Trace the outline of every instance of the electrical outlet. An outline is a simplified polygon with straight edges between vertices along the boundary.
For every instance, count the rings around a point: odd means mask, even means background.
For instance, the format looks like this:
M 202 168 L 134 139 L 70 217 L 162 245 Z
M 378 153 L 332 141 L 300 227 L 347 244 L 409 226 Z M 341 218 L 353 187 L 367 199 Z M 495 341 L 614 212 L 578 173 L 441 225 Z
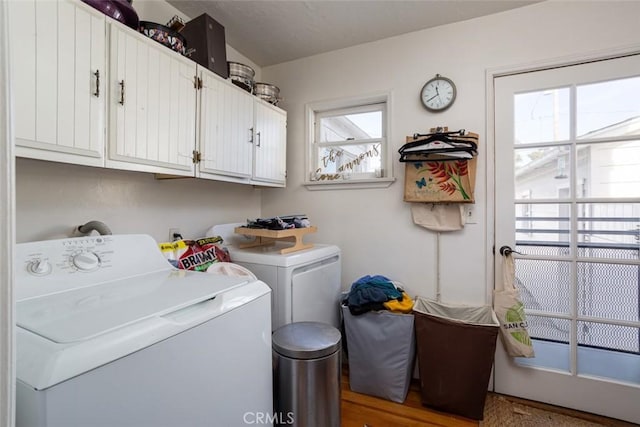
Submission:
M 170 228 L 169 231 L 169 241 L 172 241 L 180 239 L 180 237 L 176 237 L 176 235 L 181 235 L 180 229 L 178 228 Z
M 477 224 L 477 221 L 475 209 L 475 205 L 466 205 L 465 208 L 465 223 L 468 224 Z

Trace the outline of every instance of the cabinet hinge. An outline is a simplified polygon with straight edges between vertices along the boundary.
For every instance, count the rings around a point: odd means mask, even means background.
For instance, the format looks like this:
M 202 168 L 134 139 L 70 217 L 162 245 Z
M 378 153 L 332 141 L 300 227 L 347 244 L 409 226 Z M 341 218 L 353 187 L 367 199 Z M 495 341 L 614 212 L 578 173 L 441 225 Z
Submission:
M 198 90 L 203 88 L 202 80 L 200 77 L 196 76 L 194 76 L 194 88 Z
M 197 150 L 193 150 L 193 157 L 192 159 L 194 164 L 196 164 L 200 162 L 201 160 L 201 153 L 198 151 Z

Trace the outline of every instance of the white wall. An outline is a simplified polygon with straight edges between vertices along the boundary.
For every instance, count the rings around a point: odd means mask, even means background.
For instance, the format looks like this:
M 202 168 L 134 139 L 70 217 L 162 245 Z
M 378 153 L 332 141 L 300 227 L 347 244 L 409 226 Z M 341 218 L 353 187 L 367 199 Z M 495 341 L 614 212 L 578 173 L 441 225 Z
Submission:
M 203 237 L 210 226 L 218 223 L 239 222 L 260 216 L 260 191 L 252 186 L 188 178 L 165 180 L 156 180 L 153 174 L 111 170 L 17 158 L 16 171 L 16 230 L 16 241 L 20 242 L 69 237 L 74 227 L 91 220 L 101 220 L 109 226 L 114 234 L 142 233 L 151 235 L 158 241 L 168 241 L 170 228 L 179 227 L 185 238 Z
M 397 150 L 404 142 L 405 136 L 437 126 L 474 131 L 481 135 L 475 196 L 477 224 L 469 225 L 461 232 L 442 233 L 440 254 L 442 297 L 444 301 L 476 304 L 488 301 L 487 264 L 492 255 L 487 245 L 492 239 L 487 226 L 487 194 L 492 193 L 486 188 L 487 160 L 492 154 L 487 149 L 487 99 L 485 79 L 488 69 L 555 60 L 563 57 L 635 44 L 640 41 L 640 2 L 572 2 L 556 1 L 541 3 L 495 15 L 409 34 L 264 68 L 264 78 L 278 86 L 284 99 L 281 105 L 288 113 L 287 190 L 264 190 L 262 202 L 262 216 L 294 212 L 305 212 L 320 230 L 310 240 L 338 244 L 343 250 L 343 287 L 348 288 L 353 281 L 365 274 L 382 274 L 404 283 L 411 293 L 434 298 L 436 279 L 436 234 L 412 224 L 409 204 L 403 202 L 404 165 L 398 162 Z M 302 186 L 304 166 L 304 107 L 306 103 L 367 94 L 382 91 L 392 91 L 392 127 L 388 135 L 393 151 L 396 182 L 386 189 L 310 191 Z M 458 88 L 458 99 L 452 108 L 440 114 L 429 113 L 421 106 L 418 94 L 424 83 L 437 73 L 453 78 Z

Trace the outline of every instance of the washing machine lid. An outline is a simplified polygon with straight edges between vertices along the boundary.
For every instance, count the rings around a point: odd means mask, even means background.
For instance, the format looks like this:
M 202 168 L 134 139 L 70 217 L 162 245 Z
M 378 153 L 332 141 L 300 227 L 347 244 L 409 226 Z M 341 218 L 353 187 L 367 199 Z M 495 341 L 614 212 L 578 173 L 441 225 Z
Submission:
M 17 326 L 57 343 L 65 344 L 88 340 L 103 334 L 149 318 L 164 315 L 214 297 L 220 292 L 247 283 L 247 278 L 224 276 L 213 276 L 200 273 L 170 270 L 163 272 L 159 272 L 84 288 L 73 289 L 68 291 L 33 298 L 17 302 L 16 307 Z
M 180 334 L 207 322 L 215 322 L 217 318 L 260 299 L 266 307 L 270 307 L 270 288 L 263 282 L 247 278 L 186 271 L 174 271 L 147 275 L 97 286 L 90 293 L 88 288 L 21 301 L 17 304 L 16 353 L 16 379 L 36 390 L 44 390 Z M 198 351 L 193 346 L 184 351 Z

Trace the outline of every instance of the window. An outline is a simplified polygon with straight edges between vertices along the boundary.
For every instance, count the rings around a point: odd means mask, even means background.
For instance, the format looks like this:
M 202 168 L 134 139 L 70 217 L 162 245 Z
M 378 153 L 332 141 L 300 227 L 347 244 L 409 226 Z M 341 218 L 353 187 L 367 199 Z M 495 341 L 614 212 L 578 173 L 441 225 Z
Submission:
M 388 186 L 393 182 L 387 139 L 388 125 L 388 95 L 374 97 L 346 100 L 328 103 L 317 103 L 307 106 L 308 134 L 308 164 L 306 185 L 310 188 L 329 184 L 333 188 L 376 187 L 381 185 Z

